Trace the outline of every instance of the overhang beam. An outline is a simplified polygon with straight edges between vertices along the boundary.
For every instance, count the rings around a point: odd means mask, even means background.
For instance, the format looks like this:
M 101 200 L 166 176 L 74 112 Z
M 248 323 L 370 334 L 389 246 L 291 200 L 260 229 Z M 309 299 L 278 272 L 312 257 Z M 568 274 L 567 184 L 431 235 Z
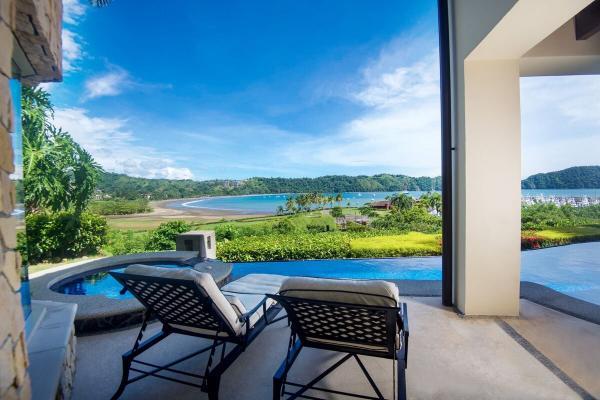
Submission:
M 586 40 L 588 39 L 600 31 L 600 0 L 596 0 L 591 4 L 589 5 L 575 16 L 575 30 L 576 40 Z

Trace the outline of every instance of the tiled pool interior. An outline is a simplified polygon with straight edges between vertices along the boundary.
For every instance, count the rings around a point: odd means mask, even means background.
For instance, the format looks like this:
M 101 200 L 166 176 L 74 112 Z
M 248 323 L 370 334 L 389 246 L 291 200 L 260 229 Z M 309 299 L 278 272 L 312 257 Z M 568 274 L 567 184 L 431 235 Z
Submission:
M 424 257 L 419 258 L 353 259 L 318 260 L 275 262 L 234 263 L 232 280 L 251 273 L 260 273 L 331 278 L 406 280 L 441 280 L 441 257 Z M 600 242 L 571 245 L 540 250 L 522 252 L 521 280 L 534 282 L 574 297 L 600 305 Z M 57 289 L 61 292 L 71 294 L 102 295 L 113 298 L 128 298 L 131 294 L 119 295 L 120 286 L 106 271 L 77 279 Z M 181 265 L 173 264 L 154 264 L 165 266 L 176 267 Z M 125 267 L 120 265 L 116 269 Z

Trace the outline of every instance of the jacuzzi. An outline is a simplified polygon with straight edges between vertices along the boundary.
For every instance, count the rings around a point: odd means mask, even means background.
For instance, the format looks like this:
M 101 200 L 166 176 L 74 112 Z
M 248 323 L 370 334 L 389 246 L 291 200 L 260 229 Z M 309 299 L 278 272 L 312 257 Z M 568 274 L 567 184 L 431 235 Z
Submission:
M 144 309 L 140 303 L 128 293 L 121 293 L 121 287 L 107 272 L 114 270 L 121 270 L 132 264 L 143 264 L 174 268 L 193 268 L 203 272 L 211 273 L 220 287 L 230 280 L 232 265 L 216 260 L 199 259 L 196 251 L 166 251 L 107 257 L 42 275 L 31 279 L 30 284 L 32 299 L 78 304 L 75 322 L 76 333 L 80 334 L 121 328 L 141 322 Z

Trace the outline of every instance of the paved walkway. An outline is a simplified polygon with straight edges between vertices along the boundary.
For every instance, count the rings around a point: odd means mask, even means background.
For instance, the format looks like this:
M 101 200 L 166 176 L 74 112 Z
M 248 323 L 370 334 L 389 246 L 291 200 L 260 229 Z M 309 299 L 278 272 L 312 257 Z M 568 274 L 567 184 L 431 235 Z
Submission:
M 453 310 L 441 307 L 439 297 L 425 298 L 404 298 L 409 307 L 411 333 L 407 379 L 409 399 L 571 399 L 600 397 L 600 388 L 595 377 L 600 376 L 600 326 L 571 317 L 522 299 L 522 317 L 518 319 L 461 318 Z M 271 378 L 285 354 L 289 331 L 284 321 L 267 328 L 228 371 L 222 379 L 220 398 L 230 400 L 271 399 Z M 122 331 L 78 338 L 78 358 L 73 399 L 108 399 L 119 382 L 121 371 L 120 354 L 129 349 L 135 339 L 137 328 Z M 125 390 L 122 399 L 207 399 L 206 395 L 193 388 L 155 379 L 149 378 L 133 384 Z M 340 356 L 332 353 L 305 349 L 292 372 L 292 379 L 310 379 Z M 186 353 L 201 343 L 202 339 L 183 337 L 170 337 L 160 346 L 149 351 L 147 358 L 150 362 L 164 362 Z M 325 381 L 324 385 L 369 394 L 369 387 L 356 365 L 349 363 Z M 389 360 L 366 358 L 365 363 L 386 395 L 391 398 L 392 388 L 392 366 Z M 201 370 L 204 360 L 194 358 L 185 367 Z

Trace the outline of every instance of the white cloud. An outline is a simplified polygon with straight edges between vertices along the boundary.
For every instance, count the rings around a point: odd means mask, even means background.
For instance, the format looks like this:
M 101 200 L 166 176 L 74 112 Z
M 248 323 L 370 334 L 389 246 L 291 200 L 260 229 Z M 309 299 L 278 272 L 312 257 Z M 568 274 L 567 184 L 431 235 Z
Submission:
M 85 15 L 86 9 L 86 5 L 82 4 L 80 0 L 63 0 L 62 5 L 63 3 L 63 21 L 68 24 L 74 24 L 74 25 L 78 24 L 80 19 Z
M 600 159 L 600 103 L 600 76 L 567 76 L 565 77 L 538 77 L 521 79 L 522 137 L 522 173 L 524 177 L 536 173 L 557 170 L 580 165 L 600 165 Z
M 383 108 L 389 108 L 412 102 L 416 100 L 426 100 L 439 97 L 439 71 L 437 65 L 437 55 L 432 54 L 412 64 L 392 67 L 390 71 L 374 71 L 368 67 L 363 73 L 367 83 L 366 87 L 354 94 L 355 99 L 368 106 Z
M 394 41 L 363 69 L 361 84 L 345 96 L 351 100 L 365 106 L 365 111 L 323 137 L 290 146 L 285 153 L 292 162 L 349 167 L 375 167 L 381 170 L 412 175 L 425 175 L 434 176 L 440 174 L 439 68 L 434 44 L 429 43 L 426 54 L 422 48 L 416 50 L 408 38 Z M 419 53 L 412 53 L 409 59 L 406 55 L 410 48 Z M 421 58 L 415 59 L 415 54 L 421 54 Z
M 110 65 L 108 71 L 98 75 L 93 76 L 84 82 L 85 92 L 83 96 L 83 100 L 87 100 L 102 97 L 119 95 L 124 92 L 132 89 L 136 90 L 145 91 L 164 88 L 171 88 L 172 86 L 168 84 L 161 84 L 147 83 L 134 80 L 129 73 L 129 72 L 122 68 L 114 65 Z
M 112 68 L 112 70 L 106 73 L 89 78 L 85 83 L 85 90 L 84 99 L 91 99 L 106 96 L 115 96 L 121 94 L 127 87 L 131 85 L 131 80 L 128 72 L 120 68 Z
M 84 53 L 83 51 L 80 37 L 75 33 L 69 29 L 63 28 L 62 35 L 63 63 L 63 71 L 66 73 L 78 70 L 78 63 L 83 57 Z
M 133 133 L 127 127 L 127 120 L 116 118 L 104 118 L 90 116 L 88 110 L 81 108 L 56 108 L 54 119 L 55 125 L 70 133 L 74 139 L 84 148 L 108 171 L 149 178 L 188 179 L 192 179 L 193 175 L 190 169 L 185 167 L 178 167 L 173 160 L 156 149 L 148 146 L 139 145 Z
M 63 27 L 62 36 L 63 60 L 63 71 L 67 74 L 73 71 L 79 70 L 78 64 L 84 56 L 83 45 L 83 41 L 79 35 L 72 29 L 68 27 Z M 79 0 L 63 0 L 63 21 L 66 25 L 77 26 L 86 13 L 86 6 Z

